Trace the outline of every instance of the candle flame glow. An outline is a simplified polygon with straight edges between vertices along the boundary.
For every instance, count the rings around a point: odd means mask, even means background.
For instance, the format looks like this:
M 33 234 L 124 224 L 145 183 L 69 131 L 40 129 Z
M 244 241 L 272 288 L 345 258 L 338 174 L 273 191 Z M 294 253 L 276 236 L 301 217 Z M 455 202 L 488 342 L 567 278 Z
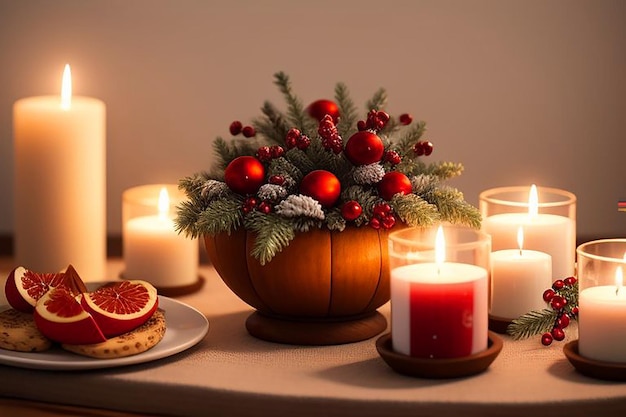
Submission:
M 524 239 L 523 227 L 521 226 L 518 227 L 517 236 L 517 241 L 519 249 L 520 256 L 522 256 L 522 251 Z
M 446 254 L 445 245 L 445 240 L 443 232 L 442 226 L 439 226 L 437 230 L 435 241 L 435 260 L 439 269 L 445 261 Z
M 532 184 L 530 189 L 529 196 L 528 205 L 529 203 L 528 209 L 528 213 L 530 218 L 536 217 L 538 214 L 538 195 L 537 188 L 535 184 Z
M 161 188 L 158 200 L 158 205 L 159 217 L 162 218 L 167 218 L 169 212 L 170 204 L 170 200 L 169 195 L 166 188 L 164 187 L 162 188 Z
M 62 79 L 61 98 L 61 106 L 63 110 L 69 110 L 71 106 L 72 94 L 72 87 L 71 72 L 69 64 L 66 64 L 64 70 Z

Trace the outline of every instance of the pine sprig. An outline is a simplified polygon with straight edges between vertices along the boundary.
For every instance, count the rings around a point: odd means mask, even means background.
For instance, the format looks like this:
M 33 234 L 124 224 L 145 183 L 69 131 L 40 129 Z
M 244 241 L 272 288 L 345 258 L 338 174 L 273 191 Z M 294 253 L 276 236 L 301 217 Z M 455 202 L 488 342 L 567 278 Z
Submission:
M 388 97 L 385 89 L 381 88 L 376 91 L 372 97 L 367 101 L 366 106 L 366 111 L 368 112 L 371 110 L 384 110 L 387 104 Z
M 507 333 L 515 340 L 523 339 L 535 335 L 550 331 L 553 326 L 557 316 L 557 312 L 546 308 L 539 311 L 532 311 L 523 315 L 516 319 L 514 319 L 507 329 Z
M 238 228 L 243 222 L 243 217 L 241 207 L 244 199 L 238 198 L 225 199 L 215 200 L 208 204 L 205 210 L 200 213 L 198 217 L 195 233 L 192 233 L 192 237 L 197 237 L 201 234 L 207 233 L 213 235 L 224 232 L 230 233 Z
M 239 156 L 246 155 L 254 155 L 258 147 L 253 144 L 254 141 L 235 141 L 235 140 L 228 142 L 221 137 L 217 137 L 214 142 L 213 146 L 215 155 L 217 159 L 213 172 L 217 175 L 223 174 L 223 171 L 230 161 Z
M 442 187 L 431 192 L 428 197 L 428 201 L 437 206 L 439 212 L 442 220 L 455 224 L 465 224 L 476 229 L 480 228 L 481 222 L 481 215 L 477 208 L 464 201 L 462 192 L 450 187 Z
M 279 145 L 283 145 L 287 132 L 290 128 L 286 120 L 286 116 L 281 112 L 270 102 L 266 101 L 261 109 L 264 117 L 259 119 L 255 119 L 253 122 L 257 135 L 261 135 L 269 139 L 271 144 Z
M 244 226 L 249 230 L 256 234 L 254 244 L 250 253 L 254 258 L 258 259 L 261 265 L 265 265 L 278 253 L 284 248 L 288 246 L 291 240 L 295 239 L 295 233 L 293 223 L 289 220 L 275 214 L 264 215 L 259 212 L 252 212 L 244 219 Z
M 394 147 L 400 154 L 403 158 L 407 158 L 411 159 L 415 158 L 415 154 L 413 150 L 413 147 L 416 142 L 420 140 L 423 135 L 426 131 L 426 123 L 423 121 L 416 121 L 412 126 L 403 136 L 401 136 L 397 143 Z
M 343 83 L 338 83 L 335 88 L 335 96 L 341 117 L 337 126 L 338 132 L 340 136 L 347 138 L 353 131 L 357 121 L 357 109 L 351 98 L 350 98 L 347 86 Z
M 392 199 L 390 204 L 401 220 L 409 226 L 416 227 L 425 227 L 430 226 L 440 221 L 441 216 L 437 209 L 437 206 L 431 204 L 416 194 L 409 194 L 405 195 L 397 194 Z
M 287 103 L 288 108 L 287 113 L 288 122 L 293 126 L 298 127 L 304 134 L 311 135 L 315 130 L 315 124 L 313 124 L 311 118 L 307 117 L 304 107 L 301 101 L 293 92 L 290 79 L 288 75 L 281 71 L 275 74 L 275 79 L 274 83 L 278 86 L 280 91 L 283 95 Z

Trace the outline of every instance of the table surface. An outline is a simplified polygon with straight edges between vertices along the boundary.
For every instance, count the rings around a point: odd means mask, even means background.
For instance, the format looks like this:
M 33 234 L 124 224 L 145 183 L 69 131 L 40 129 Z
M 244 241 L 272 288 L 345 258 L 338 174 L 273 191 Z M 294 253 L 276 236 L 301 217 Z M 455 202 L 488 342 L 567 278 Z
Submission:
M 568 329 L 566 340 L 544 348 L 537 337 L 515 342 L 505 335 L 503 350 L 486 372 L 471 377 L 442 380 L 412 378 L 395 373 L 379 356 L 375 347 L 376 338 L 346 345 L 318 347 L 285 345 L 262 341 L 250 336 L 245 329 L 245 320 L 253 310 L 234 295 L 224 284 L 210 265 L 201 265 L 200 272 L 205 281 L 200 291 L 176 298 L 200 310 L 209 320 L 210 328 L 205 338 L 194 347 L 173 356 L 148 363 L 100 370 L 55 372 L 0 365 L 0 394 L 8 410 L 16 399 L 19 407 L 30 404 L 53 403 L 65 407 L 86 407 L 132 413 L 179 416 L 212 415 L 247 416 L 271 413 L 275 416 L 393 416 L 468 415 L 553 416 L 557 413 L 572 416 L 600 415 L 609 416 L 626 414 L 626 383 L 597 380 L 578 374 L 563 354 L 564 343 L 578 336 L 575 327 Z M 124 265 L 120 259 L 110 259 L 107 265 L 107 278 L 116 280 Z M 13 267 L 11 259 L 0 259 L 0 283 L 4 289 L 4 280 Z M 378 310 L 389 320 L 389 303 Z M 0 305 L 7 303 L 0 290 Z

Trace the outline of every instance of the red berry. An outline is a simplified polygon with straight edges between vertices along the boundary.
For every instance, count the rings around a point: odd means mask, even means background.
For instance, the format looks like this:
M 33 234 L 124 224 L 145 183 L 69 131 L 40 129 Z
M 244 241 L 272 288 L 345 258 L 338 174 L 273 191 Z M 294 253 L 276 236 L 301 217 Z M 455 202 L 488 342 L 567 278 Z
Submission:
M 576 284 L 577 280 L 575 277 L 571 276 L 564 279 L 564 281 L 565 285 L 570 286 L 572 286 Z
M 570 310 L 571 314 L 575 316 L 578 315 L 579 311 L 579 308 L 576 306 L 574 307 Z
M 543 334 L 541 338 L 541 342 L 544 346 L 548 346 L 552 343 L 553 339 L 553 337 L 551 333 L 546 332 L 546 333 Z
M 256 135 L 256 131 L 255 131 L 254 127 L 250 126 L 245 126 L 244 128 L 243 126 L 242 132 L 245 137 L 248 138 L 252 137 Z
M 258 149 L 256 155 L 259 160 L 263 162 L 266 162 L 272 159 L 272 156 L 271 151 L 269 146 L 263 146 L 259 148 Z
M 406 113 L 400 115 L 399 120 L 402 125 L 409 125 L 412 121 L 413 119 L 411 115 Z
M 263 201 L 258 205 L 257 210 L 263 213 L 268 214 L 272 211 L 272 207 L 271 204 L 266 201 Z
M 383 160 L 392 164 L 392 165 L 396 165 L 400 163 L 401 162 L 401 158 L 397 151 L 392 150 L 388 150 L 390 151 L 385 151 L 384 155 Z
M 229 129 L 231 134 L 234 136 L 238 135 L 242 130 L 242 123 L 239 121 L 233 121 L 230 125 Z
M 429 156 L 432 152 L 434 147 L 432 143 L 428 141 L 427 141 L 423 143 L 424 154 L 425 156 Z
M 301 135 L 298 139 L 296 145 L 298 149 L 303 150 L 307 149 L 309 146 L 311 142 L 310 138 L 309 138 L 305 135 Z
M 287 133 L 285 141 L 287 148 L 290 149 L 296 146 L 301 134 L 300 130 L 299 130 L 295 128 L 291 128 Z
M 552 283 L 552 288 L 555 290 L 559 290 L 563 288 L 565 285 L 564 281 L 559 279 L 559 280 L 554 281 L 553 285 Z
M 554 328 L 553 330 L 552 328 L 551 334 L 554 339 L 558 341 L 562 341 L 565 337 L 565 333 L 564 332 L 561 328 Z
M 413 149 L 414 153 L 418 156 L 420 156 L 424 155 L 425 151 L 424 149 L 423 142 L 418 141 L 418 142 L 414 144 Z
M 271 177 L 270 175 L 269 182 L 270 184 L 279 185 L 283 185 L 285 180 L 283 176 L 279 175 L 272 175 Z
M 391 208 L 389 204 L 385 203 L 381 203 L 376 205 L 373 207 L 373 213 L 375 217 L 384 217 L 391 212 Z
M 358 131 L 365 131 L 367 129 L 366 122 L 362 120 L 359 120 L 357 123 L 357 127 Z
M 557 323 L 558 327 L 562 329 L 568 327 L 570 320 L 569 316 L 567 314 L 563 314 L 557 319 Z
M 360 216 L 362 212 L 362 206 L 356 201 L 352 200 L 343 204 L 341 210 L 342 216 L 345 220 L 350 221 L 356 220 Z
M 281 157 L 284 153 L 284 149 L 280 146 L 276 145 L 274 145 L 270 147 L 271 156 L 273 159 Z
M 543 294 L 543 300 L 546 302 L 550 302 L 552 299 L 556 294 L 554 290 L 550 288 L 550 289 L 545 290 Z
M 376 218 L 372 218 L 369 223 L 372 228 L 376 229 L 380 229 L 381 225 L 380 226 L 380 221 Z
M 395 216 L 391 215 L 389 215 L 385 217 L 382 222 L 382 226 L 386 229 L 390 229 L 395 225 L 396 221 Z
M 558 295 L 555 295 L 550 302 L 551 307 L 555 310 L 559 310 L 563 308 L 567 304 L 567 300 L 563 297 Z

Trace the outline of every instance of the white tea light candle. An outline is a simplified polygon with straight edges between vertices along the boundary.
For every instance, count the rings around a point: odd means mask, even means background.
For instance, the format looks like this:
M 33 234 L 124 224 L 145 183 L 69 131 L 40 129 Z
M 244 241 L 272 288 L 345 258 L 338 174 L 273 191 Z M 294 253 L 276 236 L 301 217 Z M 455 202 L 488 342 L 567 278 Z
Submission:
M 57 272 L 72 264 L 84 281 L 96 281 L 104 279 L 106 258 L 106 179 L 105 106 L 103 102 L 94 98 L 71 96 L 71 70 L 67 64 L 64 72 L 61 96 L 39 96 L 20 99 L 13 105 L 14 148 L 15 262 L 37 272 Z
M 141 279 L 149 282 L 158 288 L 168 288 L 190 286 L 198 281 L 198 244 L 197 239 L 190 239 L 176 231 L 170 208 L 181 197 L 173 198 L 177 196 L 177 190 L 175 185 L 148 185 L 129 189 L 124 192 L 123 201 L 123 253 L 125 264 L 123 275 L 124 279 Z

